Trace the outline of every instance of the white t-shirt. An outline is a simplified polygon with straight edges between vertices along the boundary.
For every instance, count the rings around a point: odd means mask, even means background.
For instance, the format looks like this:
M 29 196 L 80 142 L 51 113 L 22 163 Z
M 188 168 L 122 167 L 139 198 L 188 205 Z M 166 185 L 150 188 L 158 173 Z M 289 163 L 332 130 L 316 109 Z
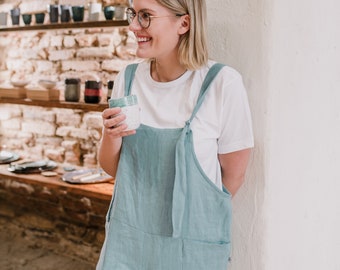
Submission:
M 221 172 L 217 154 L 228 153 L 253 147 L 254 143 L 250 113 L 247 96 L 240 74 L 232 68 L 225 66 L 212 82 L 201 106 L 191 124 L 194 142 L 194 147 L 197 158 L 204 172 L 218 188 L 222 189 Z M 215 62 L 209 61 L 208 65 L 196 71 L 188 71 L 176 80 L 169 82 L 158 82 L 153 80 L 150 74 L 150 65 L 149 61 L 142 61 L 137 68 L 131 90 L 131 94 L 136 94 L 141 110 L 141 123 L 156 128 L 181 128 L 185 126 L 185 122 L 189 119 L 196 104 L 203 81 L 209 69 Z M 117 75 L 112 94 L 112 99 L 124 96 L 124 69 Z

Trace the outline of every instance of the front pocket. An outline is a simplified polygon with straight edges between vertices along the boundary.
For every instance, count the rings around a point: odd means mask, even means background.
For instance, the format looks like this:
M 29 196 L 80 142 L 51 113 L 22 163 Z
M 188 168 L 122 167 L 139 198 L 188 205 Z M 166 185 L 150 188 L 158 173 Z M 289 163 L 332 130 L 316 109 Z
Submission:
M 205 270 L 209 269 L 220 270 L 226 270 L 228 262 L 230 255 L 230 243 L 223 242 L 219 243 L 214 243 L 184 239 L 183 241 L 182 267 L 183 270 Z

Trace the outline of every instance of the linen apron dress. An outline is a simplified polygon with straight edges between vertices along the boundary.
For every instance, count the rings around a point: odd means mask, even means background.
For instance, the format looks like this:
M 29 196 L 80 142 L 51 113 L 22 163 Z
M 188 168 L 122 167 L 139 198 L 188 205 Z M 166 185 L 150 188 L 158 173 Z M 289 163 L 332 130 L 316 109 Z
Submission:
M 113 197 L 107 214 L 106 231 L 106 236 L 96 270 L 226 270 L 230 252 L 231 194 L 226 190 L 220 190 L 205 174 L 199 164 L 194 152 L 192 132 L 190 126 L 191 122 L 202 103 L 211 82 L 223 65 L 216 63 L 209 71 L 202 86 L 198 100 L 191 117 L 186 123 L 184 128 L 162 129 L 141 125 L 135 135 L 124 137 L 121 151 Z M 128 65 L 125 75 L 125 95 L 129 95 L 132 82 L 137 64 Z

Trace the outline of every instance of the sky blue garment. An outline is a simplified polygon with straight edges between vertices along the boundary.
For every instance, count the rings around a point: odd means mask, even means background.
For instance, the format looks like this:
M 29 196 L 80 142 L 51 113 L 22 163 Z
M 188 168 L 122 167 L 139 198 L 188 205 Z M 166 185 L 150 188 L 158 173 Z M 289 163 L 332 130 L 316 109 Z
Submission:
M 198 100 L 191 117 L 186 123 L 185 128 L 169 129 L 161 129 L 143 125 L 138 128 L 136 135 L 124 137 L 121 152 L 113 197 L 107 216 L 106 229 L 106 237 L 96 270 L 226 270 L 230 252 L 231 194 L 226 190 L 221 191 L 205 174 L 199 164 L 193 149 L 193 138 L 190 124 L 201 104 L 212 80 L 223 66 L 219 64 L 215 64 L 208 73 L 202 87 Z M 125 74 L 126 95 L 130 94 L 130 90 L 137 65 L 129 65 Z

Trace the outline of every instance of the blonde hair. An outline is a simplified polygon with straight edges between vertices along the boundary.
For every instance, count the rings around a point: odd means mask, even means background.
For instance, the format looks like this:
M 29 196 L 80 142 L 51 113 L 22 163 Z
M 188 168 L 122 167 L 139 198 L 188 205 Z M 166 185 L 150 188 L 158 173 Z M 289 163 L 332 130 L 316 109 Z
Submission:
M 178 55 L 180 63 L 188 69 L 190 70 L 194 70 L 198 69 L 207 63 L 208 59 L 207 39 L 206 34 L 206 5 L 205 0 L 156 0 L 158 3 L 168 9 L 175 14 L 188 14 L 190 17 L 190 27 L 189 31 L 182 35 L 179 42 L 179 55 Z

